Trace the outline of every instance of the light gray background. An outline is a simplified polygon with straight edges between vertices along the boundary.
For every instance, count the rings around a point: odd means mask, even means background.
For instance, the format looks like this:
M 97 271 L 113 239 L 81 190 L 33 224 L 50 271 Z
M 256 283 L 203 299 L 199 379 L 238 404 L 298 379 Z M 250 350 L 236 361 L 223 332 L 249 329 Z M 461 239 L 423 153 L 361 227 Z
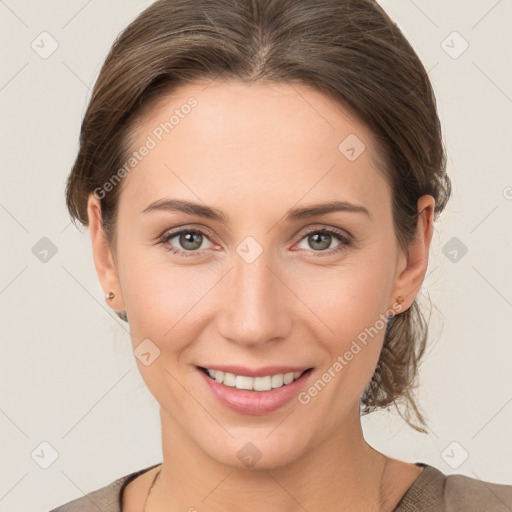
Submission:
M 2 329 L 0 367 L 0 511 L 45 511 L 107 484 L 119 477 L 162 460 L 158 409 L 141 378 L 132 353 L 127 327 L 107 308 L 94 271 L 88 231 L 81 233 L 70 222 L 64 203 L 64 184 L 76 154 L 81 118 L 102 61 L 119 31 L 151 2 L 138 0 L 92 0 L 52 1 L 0 0 L 2 64 L 0 71 L 1 135 L 0 223 L 2 231 L 2 262 L 0 266 L 0 312 Z M 422 366 L 418 398 L 431 423 L 428 436 L 414 432 L 393 412 L 376 413 L 362 420 L 368 442 L 377 449 L 402 460 L 426 462 L 449 474 L 456 473 L 499 483 L 512 483 L 512 381 L 511 377 L 512 281 L 512 195 L 511 150 L 512 74 L 510 62 L 512 7 L 510 0 L 382 0 L 382 4 L 399 25 L 426 65 L 436 92 L 449 159 L 448 170 L 454 182 L 454 194 L 436 229 L 423 295 L 429 294 L 436 308 L 433 314 L 430 345 Z M 48 50 L 51 42 L 38 36 L 45 30 L 59 43 L 56 52 L 44 59 L 31 48 L 32 41 Z M 58 250 L 46 260 L 36 245 L 45 236 Z M 47 441 L 59 456 L 46 470 L 39 466 L 51 463 L 52 448 L 40 444 Z M 470 44 L 468 49 L 455 59 L 464 41 L 454 31 Z M 461 244 L 468 248 L 463 256 Z

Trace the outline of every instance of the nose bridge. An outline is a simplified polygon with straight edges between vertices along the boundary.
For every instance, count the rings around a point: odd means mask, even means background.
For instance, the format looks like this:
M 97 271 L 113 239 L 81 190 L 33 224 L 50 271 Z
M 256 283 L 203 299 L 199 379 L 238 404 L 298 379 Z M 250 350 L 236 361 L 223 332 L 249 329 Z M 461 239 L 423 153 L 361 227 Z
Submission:
M 252 345 L 258 345 L 270 340 L 286 336 L 291 320 L 287 312 L 284 285 L 276 276 L 275 263 L 271 250 L 263 250 L 255 257 L 255 246 L 248 240 L 248 246 L 240 245 L 234 258 L 233 271 L 229 273 L 229 278 L 225 284 L 225 297 L 221 327 L 221 334 L 228 339 L 239 344 Z

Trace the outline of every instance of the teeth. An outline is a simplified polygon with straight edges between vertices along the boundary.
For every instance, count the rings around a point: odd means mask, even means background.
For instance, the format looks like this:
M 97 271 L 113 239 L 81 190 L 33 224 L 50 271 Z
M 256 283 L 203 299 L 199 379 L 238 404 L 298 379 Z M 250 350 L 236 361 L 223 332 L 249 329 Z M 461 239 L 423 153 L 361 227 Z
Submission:
M 284 374 L 278 374 L 270 376 L 256 377 L 243 376 L 212 369 L 206 369 L 211 378 L 218 382 L 230 387 L 235 387 L 238 389 L 245 390 L 266 391 L 280 387 L 289 384 L 300 377 L 305 372 L 291 372 Z
M 236 376 L 235 385 L 236 388 L 239 389 L 252 390 L 253 388 L 253 378 L 245 376 Z

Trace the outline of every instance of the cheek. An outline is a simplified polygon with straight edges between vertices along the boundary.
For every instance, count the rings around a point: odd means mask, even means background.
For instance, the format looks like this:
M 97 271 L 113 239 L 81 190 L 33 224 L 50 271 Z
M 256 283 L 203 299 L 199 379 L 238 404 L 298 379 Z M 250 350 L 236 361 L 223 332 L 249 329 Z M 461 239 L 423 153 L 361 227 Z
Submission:
M 205 267 L 189 265 L 179 265 L 172 261 L 163 248 L 133 247 L 129 251 L 130 257 L 125 259 L 120 267 L 120 278 L 123 285 L 123 295 L 129 319 L 132 341 L 134 348 L 147 337 L 155 342 L 163 353 L 181 353 L 196 336 L 207 319 L 208 312 L 204 309 L 208 301 L 208 292 L 214 290 L 219 277 L 212 266 L 208 271 Z M 193 332 L 196 327 L 198 332 Z
M 126 309 L 129 311 L 131 332 L 148 337 L 150 331 L 155 336 L 162 339 L 178 328 L 181 321 L 190 326 L 190 318 L 196 316 L 199 310 L 206 316 L 205 303 L 211 310 L 212 302 L 207 300 L 201 303 L 211 291 L 216 295 L 214 289 L 225 270 L 211 263 L 203 265 L 178 264 L 165 254 L 165 249 L 132 248 L 128 251 L 131 257 L 122 259 L 119 269 Z M 387 309 L 392 281 L 390 277 L 393 271 L 389 262 L 394 260 L 390 253 L 389 258 L 365 256 L 360 258 L 354 257 L 332 267 L 315 265 L 310 262 L 298 264 L 290 271 L 283 267 L 279 272 L 294 293 L 289 296 L 288 309 L 298 309 L 300 303 L 307 306 L 328 327 L 337 334 L 357 335 L 360 330 L 373 325 L 379 314 Z M 277 293 L 276 297 L 283 297 L 282 293 Z
M 294 278 L 294 291 L 311 309 L 323 323 L 326 331 L 331 333 L 336 339 L 343 340 L 357 336 L 362 330 L 373 325 L 388 308 L 389 297 L 392 287 L 392 270 L 385 260 L 360 259 L 362 260 L 349 262 L 336 268 L 324 269 L 306 269 Z
M 150 252 L 146 248 L 138 252 L 131 250 L 129 260 L 123 269 L 123 293 L 130 323 L 130 332 L 133 348 L 137 353 L 137 346 L 149 339 L 158 348 L 148 345 L 159 355 L 148 365 L 136 358 L 139 371 L 149 390 L 166 410 L 172 410 L 186 415 L 191 406 L 189 394 L 193 389 L 184 390 L 181 383 L 186 382 L 189 377 L 184 372 L 192 371 L 191 367 L 181 365 L 189 347 L 193 347 L 194 340 L 198 339 L 207 316 L 202 299 L 213 287 L 218 277 L 205 275 L 190 267 L 174 265 L 161 254 L 158 258 L 147 257 Z
M 315 340 L 321 345 L 328 357 L 324 362 L 325 369 L 332 368 L 330 374 L 324 377 L 336 382 L 331 390 L 337 389 L 336 394 L 350 399 L 360 395 L 374 373 L 382 347 L 387 324 L 386 313 L 392 285 L 392 270 L 388 261 L 393 261 L 391 254 L 389 259 L 381 258 L 361 259 L 336 269 L 326 269 L 321 272 L 311 270 L 300 277 L 296 282 L 297 295 L 308 305 L 316 315 L 310 315 L 309 325 L 317 325 L 313 333 Z M 344 407 L 342 399 L 339 406 Z

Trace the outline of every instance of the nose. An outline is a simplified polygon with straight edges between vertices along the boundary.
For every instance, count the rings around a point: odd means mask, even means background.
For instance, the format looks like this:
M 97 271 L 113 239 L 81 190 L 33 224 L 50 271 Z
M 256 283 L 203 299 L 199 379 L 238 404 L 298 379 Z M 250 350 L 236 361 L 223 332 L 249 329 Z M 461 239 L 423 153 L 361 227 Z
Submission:
M 230 342 L 248 347 L 257 347 L 272 341 L 287 338 L 292 325 L 292 315 L 290 310 L 292 303 L 292 294 L 283 281 L 276 264 L 272 262 L 264 251 L 255 261 L 248 263 L 242 258 L 235 255 L 233 268 L 223 281 L 223 288 L 220 293 L 223 298 L 217 319 L 220 335 Z

